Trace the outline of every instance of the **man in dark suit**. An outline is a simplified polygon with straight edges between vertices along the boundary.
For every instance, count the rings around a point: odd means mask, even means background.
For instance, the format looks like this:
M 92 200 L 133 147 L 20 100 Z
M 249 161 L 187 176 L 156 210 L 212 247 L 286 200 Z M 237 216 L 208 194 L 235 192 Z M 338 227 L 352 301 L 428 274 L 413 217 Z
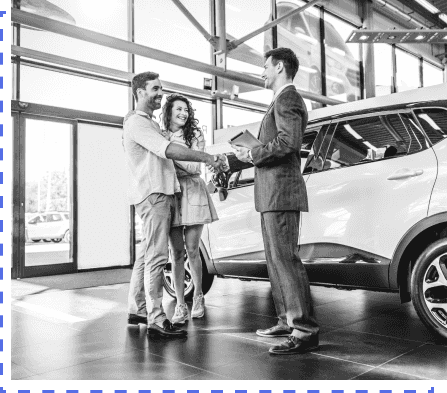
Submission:
M 305 103 L 292 82 L 299 68 L 299 62 L 293 51 L 287 48 L 277 48 L 266 53 L 263 76 L 265 87 L 273 90 L 274 98 L 262 121 L 258 137 L 263 145 L 250 149 L 233 146 L 236 150 L 235 157 L 228 156 L 230 169 L 233 173 L 251 162 L 255 167 L 255 208 L 261 215 L 262 232 L 268 269 L 276 311 L 279 319 L 278 324 L 265 330 L 259 329 L 256 333 L 261 336 L 270 337 L 287 336 L 287 341 L 269 348 L 272 354 L 286 354 L 301 353 L 317 349 L 319 345 L 318 335 L 319 327 L 314 317 L 308 277 L 298 253 L 298 243 L 300 211 L 308 211 L 306 186 L 300 169 L 300 152 L 302 141 L 308 118 Z

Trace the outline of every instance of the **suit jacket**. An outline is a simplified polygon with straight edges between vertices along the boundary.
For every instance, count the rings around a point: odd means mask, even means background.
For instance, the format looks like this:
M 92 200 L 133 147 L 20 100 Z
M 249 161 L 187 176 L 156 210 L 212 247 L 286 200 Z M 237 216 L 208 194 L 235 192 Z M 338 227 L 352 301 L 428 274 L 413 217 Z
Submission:
M 258 212 L 279 211 L 308 211 L 308 203 L 306 187 L 301 171 L 301 164 L 300 153 L 303 135 L 307 124 L 308 116 L 304 101 L 294 86 L 288 86 L 278 95 L 267 111 L 261 123 L 258 140 L 264 145 L 251 149 L 255 170 L 255 183 L 254 187 L 255 207 Z M 230 160 L 230 169 L 234 171 L 243 168 Z

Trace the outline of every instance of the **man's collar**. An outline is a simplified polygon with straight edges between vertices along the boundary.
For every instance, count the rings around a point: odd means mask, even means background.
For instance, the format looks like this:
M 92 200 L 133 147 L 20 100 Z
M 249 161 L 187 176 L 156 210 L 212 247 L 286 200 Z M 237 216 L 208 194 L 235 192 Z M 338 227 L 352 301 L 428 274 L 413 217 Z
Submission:
M 155 119 L 155 116 L 153 115 L 149 115 L 149 114 L 145 112 L 140 110 L 136 110 L 135 113 L 148 118 L 151 119 Z
M 292 83 L 288 83 L 280 87 L 274 95 L 273 100 L 274 101 L 284 89 L 290 86 L 294 86 L 294 84 Z

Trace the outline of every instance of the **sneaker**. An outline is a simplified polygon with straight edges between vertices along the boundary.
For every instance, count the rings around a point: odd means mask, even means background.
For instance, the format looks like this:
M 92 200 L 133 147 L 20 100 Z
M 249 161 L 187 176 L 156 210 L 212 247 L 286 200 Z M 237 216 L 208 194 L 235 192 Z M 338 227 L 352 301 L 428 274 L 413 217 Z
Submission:
M 174 315 L 171 320 L 172 324 L 185 324 L 189 317 L 188 309 L 186 304 L 177 304 L 175 308 L 175 312 Z
M 201 294 L 198 296 L 193 298 L 192 314 L 192 318 L 202 318 L 204 315 L 205 311 L 204 304 L 205 300 L 203 294 Z

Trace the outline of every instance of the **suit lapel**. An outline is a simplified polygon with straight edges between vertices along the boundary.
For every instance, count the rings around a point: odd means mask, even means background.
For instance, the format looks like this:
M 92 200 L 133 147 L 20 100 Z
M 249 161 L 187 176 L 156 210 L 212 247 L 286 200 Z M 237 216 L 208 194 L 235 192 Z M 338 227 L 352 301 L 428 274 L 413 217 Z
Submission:
M 261 132 L 265 119 L 269 112 L 272 108 L 276 100 L 283 92 L 288 90 L 290 87 L 294 87 L 295 88 L 294 86 L 288 86 L 282 90 L 278 96 L 274 98 L 274 99 L 270 104 L 266 112 L 266 113 L 261 122 L 260 127 L 257 138 L 260 139 Z

